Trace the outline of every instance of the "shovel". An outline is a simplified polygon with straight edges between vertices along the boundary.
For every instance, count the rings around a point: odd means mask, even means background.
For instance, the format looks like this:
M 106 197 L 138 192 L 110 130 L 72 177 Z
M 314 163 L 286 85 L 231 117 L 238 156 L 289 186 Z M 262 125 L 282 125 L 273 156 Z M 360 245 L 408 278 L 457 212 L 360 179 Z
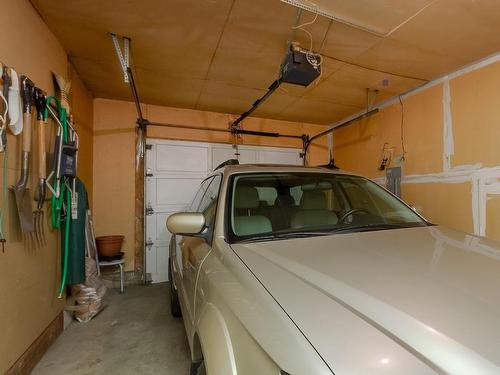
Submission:
M 34 233 L 34 225 L 32 205 L 29 189 L 27 185 L 29 176 L 29 168 L 31 144 L 31 136 L 32 108 L 34 84 L 28 77 L 22 75 L 21 79 L 22 83 L 22 88 L 24 127 L 22 135 L 22 166 L 20 179 L 12 188 L 15 198 L 22 234 Z

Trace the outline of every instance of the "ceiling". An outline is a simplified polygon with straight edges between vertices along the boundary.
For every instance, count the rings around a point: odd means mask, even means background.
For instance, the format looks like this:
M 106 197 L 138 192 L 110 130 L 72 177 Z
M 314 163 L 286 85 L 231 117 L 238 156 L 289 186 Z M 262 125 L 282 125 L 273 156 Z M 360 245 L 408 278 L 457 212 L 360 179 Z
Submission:
M 237 114 L 247 110 L 256 99 L 262 95 L 277 76 L 296 17 L 296 8 L 279 0 L 68 0 L 64 1 L 30 0 L 62 43 L 81 78 L 95 97 L 131 100 L 128 86 L 124 84 L 109 32 L 132 38 L 132 63 L 141 101 L 152 104 Z M 366 107 L 366 88 L 379 90 L 376 100 L 380 101 L 406 91 L 434 78 L 498 51 L 500 44 L 500 0 L 315 0 L 321 9 L 333 15 L 342 22 L 319 16 L 314 24 L 305 27 L 313 35 L 313 49 L 323 54 L 323 75 L 307 88 L 285 84 L 255 112 L 254 116 L 292 121 L 331 124 Z M 296 30 L 293 39 L 308 49 L 309 37 L 301 30 Z M 303 10 L 300 23 L 314 19 L 312 13 Z

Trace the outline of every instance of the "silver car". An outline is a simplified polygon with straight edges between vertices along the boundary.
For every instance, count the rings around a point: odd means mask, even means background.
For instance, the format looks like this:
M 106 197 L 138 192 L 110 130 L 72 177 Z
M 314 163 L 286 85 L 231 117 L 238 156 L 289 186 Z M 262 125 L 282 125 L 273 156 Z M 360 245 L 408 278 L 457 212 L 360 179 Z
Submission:
M 167 227 L 173 234 L 170 247 L 171 307 L 173 315 L 183 317 L 192 355 L 192 374 L 230 375 L 392 374 L 452 374 L 475 375 L 500 374 L 500 246 L 496 242 L 430 224 L 409 206 L 375 183 L 363 177 L 326 169 L 285 166 L 229 165 L 218 169 L 202 183 L 187 212 L 177 213 L 168 218 Z

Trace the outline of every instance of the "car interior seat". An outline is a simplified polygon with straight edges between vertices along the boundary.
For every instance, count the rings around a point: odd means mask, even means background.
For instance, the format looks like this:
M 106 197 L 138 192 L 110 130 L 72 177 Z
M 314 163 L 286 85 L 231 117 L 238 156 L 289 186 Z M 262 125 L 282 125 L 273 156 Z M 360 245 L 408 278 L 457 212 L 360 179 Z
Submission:
M 236 235 L 241 236 L 271 232 L 272 228 L 271 221 L 265 216 L 259 213 L 258 210 L 260 204 L 258 192 L 256 188 L 249 186 L 237 186 L 235 189 L 234 199 L 233 203 L 234 207 L 233 230 Z
M 304 191 L 301 200 L 299 211 L 294 214 L 291 219 L 291 227 L 294 228 L 313 227 L 327 225 L 336 225 L 339 219 L 335 213 L 327 209 L 327 204 L 326 197 L 323 191 L 319 190 L 310 190 L 308 191 Z

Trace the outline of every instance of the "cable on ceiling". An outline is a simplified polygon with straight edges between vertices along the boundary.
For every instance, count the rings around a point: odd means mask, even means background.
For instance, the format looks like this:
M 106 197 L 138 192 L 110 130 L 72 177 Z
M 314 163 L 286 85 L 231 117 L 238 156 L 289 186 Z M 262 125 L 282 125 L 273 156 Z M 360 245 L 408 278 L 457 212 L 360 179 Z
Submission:
M 291 28 L 294 30 L 300 30 L 309 36 L 309 48 L 307 53 L 306 51 L 306 56 L 307 60 L 314 68 L 320 72 L 320 76 L 316 82 L 320 82 L 322 71 L 321 67 L 322 63 L 322 55 L 313 52 L 313 38 L 312 33 L 308 30 L 303 27 L 308 26 L 315 24 L 319 16 L 319 6 L 311 0 L 305 0 L 310 3 L 315 10 L 310 10 L 315 14 L 312 20 L 293 27 Z

